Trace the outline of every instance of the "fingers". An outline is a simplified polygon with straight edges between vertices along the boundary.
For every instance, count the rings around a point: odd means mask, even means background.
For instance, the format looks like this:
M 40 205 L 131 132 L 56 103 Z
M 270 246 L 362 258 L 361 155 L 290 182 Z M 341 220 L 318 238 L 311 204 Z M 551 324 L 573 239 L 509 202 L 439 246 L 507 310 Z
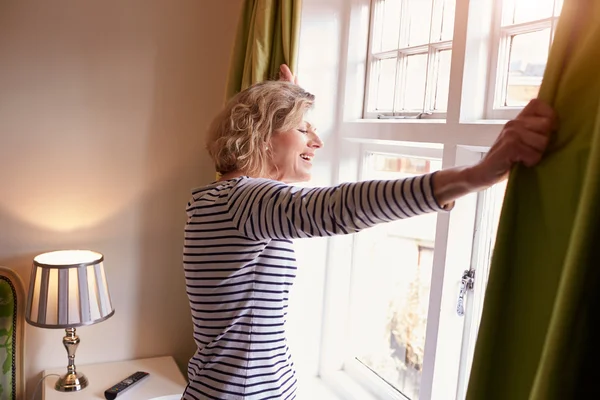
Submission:
M 510 121 L 506 124 L 496 144 L 492 148 L 488 154 L 493 158 L 499 169 L 508 168 L 514 163 L 521 163 L 528 167 L 536 165 L 540 162 L 549 143 L 549 139 L 551 130 L 551 122 L 546 118 L 534 116 L 528 116 Z
M 538 133 L 545 136 L 549 136 L 555 128 L 554 122 L 550 118 L 537 116 L 529 116 L 521 119 L 519 121 L 524 129 L 530 131 Z
M 544 152 L 529 145 L 521 140 L 519 136 L 512 136 L 507 135 L 502 138 L 490 151 L 486 157 L 487 158 L 486 169 L 489 174 L 495 176 L 500 176 L 506 174 L 515 163 L 521 163 L 528 167 L 532 167 L 538 164 L 543 157 Z
M 522 142 L 517 150 L 517 162 L 521 162 L 523 164 L 528 167 L 532 167 L 538 164 L 541 160 L 543 156 L 543 151 L 539 151 L 539 150 L 529 146 Z
M 526 160 L 532 160 L 527 163 L 529 164 L 542 158 L 530 153 L 544 153 L 550 141 L 550 136 L 553 130 L 557 129 L 557 118 L 554 109 L 544 102 L 538 99 L 534 99 L 528 103 L 526 107 L 521 112 L 514 120 L 508 122 L 505 126 L 503 133 L 514 141 L 516 146 L 520 143 L 526 146 L 523 151 L 528 154 L 524 156 Z
M 555 113 L 551 107 L 539 100 L 533 100 L 525 107 L 517 117 L 506 124 L 498 138 L 479 166 L 483 184 L 493 184 L 501 177 L 506 175 L 514 163 L 521 163 L 527 167 L 535 166 L 541 161 L 550 141 L 551 132 L 556 129 L 557 121 Z
M 514 162 L 522 162 L 527 165 L 530 166 L 540 161 L 546 149 L 550 138 L 546 135 L 526 129 L 523 125 L 516 122 L 506 124 L 501 140 L 506 144 L 507 157 Z
M 538 117 L 544 118 L 548 120 L 551 126 L 551 130 L 557 129 L 558 125 L 558 119 L 555 110 L 549 105 L 543 101 L 538 99 L 532 99 L 526 106 L 519 114 L 516 119 L 528 118 L 533 116 Z
M 510 136 L 514 136 L 519 141 L 536 150 L 543 152 L 547 147 L 549 143 L 550 134 L 552 130 L 551 122 L 546 118 L 538 117 L 529 117 L 518 120 L 509 121 L 505 126 L 504 134 Z

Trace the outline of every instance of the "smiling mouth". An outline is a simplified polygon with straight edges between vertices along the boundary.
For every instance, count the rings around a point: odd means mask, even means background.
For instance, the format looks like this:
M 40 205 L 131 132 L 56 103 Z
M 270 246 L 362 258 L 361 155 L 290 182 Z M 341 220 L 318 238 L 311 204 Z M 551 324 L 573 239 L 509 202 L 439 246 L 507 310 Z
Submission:
M 304 160 L 310 162 L 312 161 L 313 155 L 305 154 L 301 154 L 300 157 Z

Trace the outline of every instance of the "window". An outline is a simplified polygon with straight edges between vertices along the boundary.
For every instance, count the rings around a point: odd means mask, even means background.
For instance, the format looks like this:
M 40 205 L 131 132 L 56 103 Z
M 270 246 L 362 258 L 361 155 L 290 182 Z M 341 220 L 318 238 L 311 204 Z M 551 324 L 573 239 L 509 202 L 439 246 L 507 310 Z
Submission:
M 368 63 L 368 84 L 364 117 L 369 118 L 444 118 L 448 107 L 453 35 L 456 7 L 456 0 L 373 0 L 372 27 Z M 486 0 L 494 7 L 491 20 L 493 28 L 488 34 L 492 39 L 487 99 L 489 106 L 486 117 L 494 119 L 507 119 L 515 116 L 516 112 L 538 93 L 555 29 L 564 0 Z
M 502 111 L 506 111 L 526 105 L 529 100 L 537 96 L 546 65 L 550 47 L 559 15 L 562 9 L 563 0 L 504 0 L 498 2 L 498 10 L 496 20 L 498 28 L 496 74 L 491 74 L 493 90 L 489 91 L 493 98 L 493 116 L 503 116 Z
M 495 141 L 506 120 L 513 117 L 538 91 L 562 2 L 551 0 L 481 0 L 473 1 L 415 0 L 304 0 L 298 73 L 304 86 L 318 97 L 314 117 L 318 118 L 327 156 L 313 167 L 320 184 L 372 179 L 388 179 L 478 162 Z M 327 238 L 327 250 L 322 257 L 326 274 L 311 277 L 310 299 L 323 297 L 323 312 L 317 315 L 321 337 L 317 351 L 319 377 L 346 400 L 463 400 L 480 319 L 497 224 L 505 187 L 499 184 L 485 192 L 460 198 L 452 212 L 424 216 L 379 226 L 354 235 Z M 456 313 L 463 272 L 475 270 L 475 287 L 465 293 L 464 315 Z M 317 246 L 308 247 L 311 258 L 316 258 Z M 323 281 L 323 294 L 314 293 L 319 284 Z
M 430 214 L 380 225 L 357 234 L 355 238 L 352 284 L 352 350 L 350 363 L 357 363 L 366 368 L 400 393 L 412 399 L 418 398 L 423 366 L 425 338 L 433 261 L 437 214 Z M 362 176 L 363 180 L 380 179 L 396 179 L 429 173 L 441 169 L 441 160 L 374 153 L 365 154 L 365 164 Z
M 373 26 L 370 49 L 370 63 L 369 95 L 366 101 L 366 117 L 385 117 L 401 115 L 421 116 L 435 113 L 443 115 L 447 109 L 455 6 L 455 0 L 375 0 L 372 18 Z

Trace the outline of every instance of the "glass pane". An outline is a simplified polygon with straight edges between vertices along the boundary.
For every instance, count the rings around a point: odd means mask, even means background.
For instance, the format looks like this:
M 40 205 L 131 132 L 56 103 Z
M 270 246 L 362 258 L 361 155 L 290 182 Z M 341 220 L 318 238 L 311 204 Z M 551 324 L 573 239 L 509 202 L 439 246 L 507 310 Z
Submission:
M 550 39 L 550 29 L 546 29 L 536 32 L 512 36 L 511 41 L 505 106 L 521 106 L 526 105 L 528 101 L 537 96 L 547 61 Z
M 408 34 L 405 41 L 405 45 L 410 46 L 415 46 L 429 43 L 431 22 L 432 0 L 406 0 L 406 8 L 404 12 L 406 12 L 408 16 Z
M 423 110 L 425 94 L 425 89 L 427 74 L 427 62 L 428 54 L 410 55 L 406 57 L 406 67 L 405 86 L 402 94 L 403 100 L 403 110 Z
M 434 110 L 441 111 L 447 111 L 450 77 L 451 58 L 452 50 L 444 50 L 437 53 L 437 67 L 438 69 L 436 86 L 435 91 L 434 106 Z
M 454 23 L 455 17 L 456 0 L 445 0 L 443 4 L 443 13 L 441 35 L 441 41 L 452 40 L 453 38 Z
M 385 0 L 377 0 L 373 2 L 374 23 L 371 28 L 372 30 L 372 34 L 371 53 L 373 54 L 377 53 L 381 51 L 383 24 L 382 22 L 384 13 L 385 4 Z
M 514 0 L 505 3 L 505 17 L 503 25 L 514 24 L 533 21 L 551 17 L 553 14 L 554 4 L 554 0 Z
M 560 16 L 560 15 L 562 11 L 564 1 L 562 0 L 557 0 L 557 1 L 554 12 L 554 16 Z
M 384 11 L 382 18 L 383 20 L 382 40 L 381 51 L 386 51 L 396 49 L 398 49 L 399 44 L 400 24 L 400 16 L 401 0 L 385 0 Z
M 434 245 L 437 213 L 426 215 L 380 225 L 356 234 L 356 261 L 353 278 L 353 290 L 352 297 L 354 354 L 358 360 L 374 372 L 379 377 L 411 399 L 418 399 L 423 359 Z M 374 154 L 368 158 L 364 179 L 392 179 L 412 176 L 435 171 L 441 169 L 441 160 Z
M 376 109 L 379 110 L 392 111 L 393 109 L 396 76 L 397 60 L 396 58 L 378 60 L 379 73 L 377 87 L 378 87 Z

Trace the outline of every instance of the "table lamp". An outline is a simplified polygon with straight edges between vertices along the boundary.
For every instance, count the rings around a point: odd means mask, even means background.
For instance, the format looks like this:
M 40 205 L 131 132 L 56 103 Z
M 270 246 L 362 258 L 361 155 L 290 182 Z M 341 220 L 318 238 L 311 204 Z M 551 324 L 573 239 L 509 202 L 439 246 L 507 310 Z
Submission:
M 67 335 L 62 339 L 68 355 L 67 373 L 59 378 L 55 386 L 56 391 L 71 392 L 82 390 L 89 384 L 84 374 L 76 372 L 75 361 L 75 352 L 80 341 L 75 328 L 97 323 L 106 320 L 114 314 L 103 265 L 103 255 L 89 250 L 65 250 L 40 254 L 34 258 L 29 289 L 26 312 L 26 321 L 33 326 L 44 328 L 65 329 Z

